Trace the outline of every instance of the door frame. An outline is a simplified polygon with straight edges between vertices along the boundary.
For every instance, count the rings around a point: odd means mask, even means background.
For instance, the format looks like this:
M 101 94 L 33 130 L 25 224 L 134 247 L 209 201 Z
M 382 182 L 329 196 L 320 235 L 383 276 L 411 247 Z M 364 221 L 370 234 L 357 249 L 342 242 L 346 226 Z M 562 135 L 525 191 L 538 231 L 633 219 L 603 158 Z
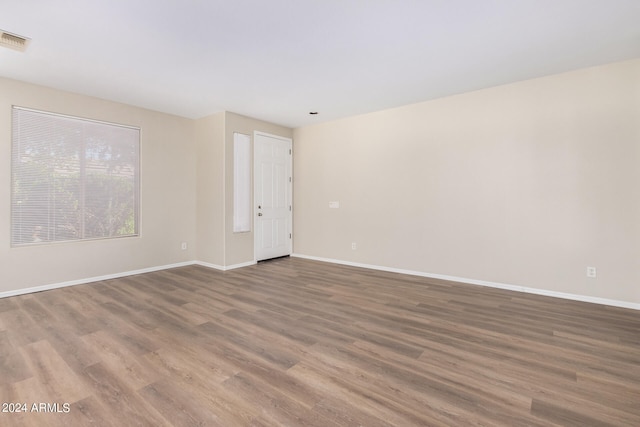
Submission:
M 254 243 L 253 241 L 254 262 L 258 262 L 258 215 L 257 208 L 258 204 L 257 197 L 256 184 L 258 177 L 257 169 L 258 165 L 256 153 L 259 137 L 264 137 L 276 139 L 287 142 L 289 147 L 289 156 L 287 164 L 288 174 L 288 182 L 286 182 L 287 194 L 287 198 L 290 208 L 288 212 L 288 230 L 289 236 L 287 248 L 287 254 L 282 256 L 292 255 L 293 246 L 293 232 L 292 228 L 293 222 L 293 192 L 292 188 L 293 184 L 293 142 L 292 138 L 285 137 L 260 131 L 254 131 L 253 136 L 253 217 Z

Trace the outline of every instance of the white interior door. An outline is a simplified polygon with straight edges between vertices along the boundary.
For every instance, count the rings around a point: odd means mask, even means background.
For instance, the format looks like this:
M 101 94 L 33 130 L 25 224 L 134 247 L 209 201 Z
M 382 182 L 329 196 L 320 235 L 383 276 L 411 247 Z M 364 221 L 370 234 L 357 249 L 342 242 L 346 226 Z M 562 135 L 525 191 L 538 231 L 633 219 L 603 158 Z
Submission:
M 255 210 L 254 245 L 255 261 L 290 255 L 292 246 L 291 226 L 292 222 L 292 177 L 291 173 L 292 165 L 292 158 L 291 154 L 292 140 L 259 132 L 254 132 L 254 206 Z

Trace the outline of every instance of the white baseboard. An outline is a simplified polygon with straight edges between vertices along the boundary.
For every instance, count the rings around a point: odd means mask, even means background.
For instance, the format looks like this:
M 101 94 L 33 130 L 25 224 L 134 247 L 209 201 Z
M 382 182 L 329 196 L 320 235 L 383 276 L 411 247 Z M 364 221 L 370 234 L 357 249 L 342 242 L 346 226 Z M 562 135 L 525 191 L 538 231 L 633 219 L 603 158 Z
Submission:
M 8 297 L 38 292 L 50 290 L 64 287 L 90 283 L 140 274 L 158 271 L 191 265 L 198 265 L 222 271 L 230 270 L 257 264 L 253 261 L 228 266 L 224 266 L 198 261 L 188 261 L 179 263 L 172 264 L 124 272 L 69 281 L 8 291 L 0 292 L 0 298 Z
M 292 253 L 290 257 L 295 257 L 318 261 L 383 271 L 458 282 L 534 294 L 584 302 L 640 310 L 640 304 L 628 302 L 559 292 L 508 284 L 484 281 L 480 280 L 401 269 L 320 257 Z M 226 271 L 258 264 L 254 261 L 224 266 L 198 261 L 188 261 L 178 263 L 130 271 L 101 276 L 14 290 L 0 292 L 0 298 L 15 296 L 65 287 L 101 281 L 174 268 L 191 265 L 198 265 L 222 271 Z
M 376 270 L 444 280 L 476 285 L 502 289 L 546 296 L 591 303 L 640 310 L 640 304 L 628 302 L 560 292 L 501 283 L 437 274 L 374 265 L 351 262 L 335 259 L 312 256 L 294 253 L 290 256 L 306 259 L 351 266 Z
M 194 261 L 194 264 L 197 265 L 222 271 L 225 271 L 225 267 L 220 265 L 209 263 L 201 261 Z
M 249 266 L 257 264 L 256 263 L 255 261 L 246 262 L 227 266 L 223 266 L 204 262 L 200 261 L 195 261 L 194 264 L 222 271 L 226 271 L 244 267 Z
M 231 270 L 235 269 L 250 266 L 255 265 L 258 263 L 255 261 L 251 261 L 249 262 L 241 263 L 228 266 L 226 266 L 225 271 L 227 270 Z
M 196 264 L 193 260 L 186 262 L 178 263 L 154 267 L 100 276 L 70 281 L 39 286 L 8 291 L 0 292 L 0 298 L 2 298 L 38 292 L 59 288 L 84 284 L 118 278 L 168 269 Z

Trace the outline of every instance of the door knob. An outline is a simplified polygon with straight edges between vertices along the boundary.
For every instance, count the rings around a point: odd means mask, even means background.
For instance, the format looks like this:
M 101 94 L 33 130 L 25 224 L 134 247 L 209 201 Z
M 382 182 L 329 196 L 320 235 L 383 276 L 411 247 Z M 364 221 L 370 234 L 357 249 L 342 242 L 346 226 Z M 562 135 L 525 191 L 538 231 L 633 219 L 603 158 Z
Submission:
M 262 213 L 258 213 L 258 216 L 262 216 L 263 214 Z

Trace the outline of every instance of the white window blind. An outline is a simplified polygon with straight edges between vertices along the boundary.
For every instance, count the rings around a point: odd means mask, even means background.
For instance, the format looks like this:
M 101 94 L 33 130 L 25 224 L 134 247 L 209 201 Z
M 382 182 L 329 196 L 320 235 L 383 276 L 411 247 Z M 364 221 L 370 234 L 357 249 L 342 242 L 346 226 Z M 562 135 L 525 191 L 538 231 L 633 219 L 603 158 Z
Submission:
M 234 232 L 247 232 L 251 230 L 251 161 L 250 136 L 238 133 L 234 133 L 234 205 L 233 228 Z
M 13 246 L 39 243 L 132 236 L 138 234 L 139 190 L 139 158 L 140 130 L 136 128 L 15 107 L 12 112 L 13 125 L 12 140 L 12 190 L 11 241 Z

